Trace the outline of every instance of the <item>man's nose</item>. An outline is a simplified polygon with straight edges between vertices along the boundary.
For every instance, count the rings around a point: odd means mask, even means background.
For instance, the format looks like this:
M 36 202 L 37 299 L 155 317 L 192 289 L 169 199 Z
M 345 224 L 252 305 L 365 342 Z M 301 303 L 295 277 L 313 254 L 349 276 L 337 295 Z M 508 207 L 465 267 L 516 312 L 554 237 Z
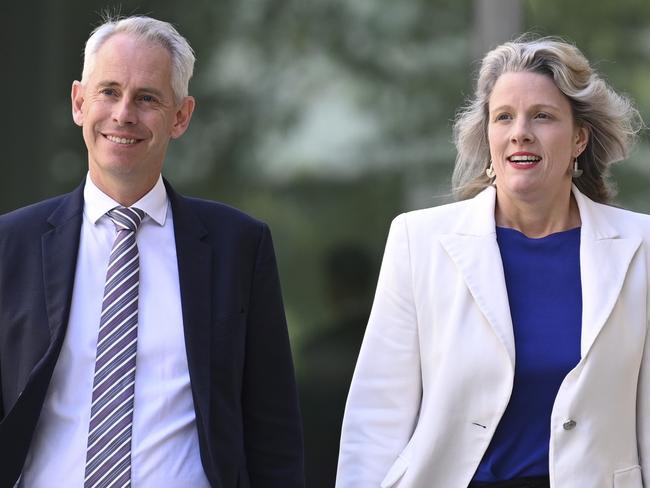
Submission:
M 131 125 L 137 123 L 137 111 L 134 102 L 126 98 L 124 98 L 114 105 L 113 110 L 113 120 L 119 125 Z

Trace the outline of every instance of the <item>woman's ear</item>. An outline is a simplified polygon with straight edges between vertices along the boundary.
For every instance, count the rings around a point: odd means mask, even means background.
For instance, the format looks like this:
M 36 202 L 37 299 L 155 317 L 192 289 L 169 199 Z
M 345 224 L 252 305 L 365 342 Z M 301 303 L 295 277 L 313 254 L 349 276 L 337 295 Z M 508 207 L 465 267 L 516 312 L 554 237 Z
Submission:
M 576 133 L 575 140 L 575 149 L 574 158 L 578 157 L 579 155 L 583 153 L 588 143 L 590 134 L 588 129 L 583 126 L 579 126 Z

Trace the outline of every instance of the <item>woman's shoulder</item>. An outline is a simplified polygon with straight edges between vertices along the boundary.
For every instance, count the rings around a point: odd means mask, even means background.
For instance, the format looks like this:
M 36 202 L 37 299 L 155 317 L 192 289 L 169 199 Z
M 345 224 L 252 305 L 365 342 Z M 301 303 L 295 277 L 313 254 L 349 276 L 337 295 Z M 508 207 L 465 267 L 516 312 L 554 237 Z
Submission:
M 462 230 L 464 221 L 476 211 L 470 200 L 464 200 L 462 201 L 448 203 L 432 207 L 409 211 L 399 215 L 393 220 L 391 228 L 402 228 L 412 237 L 424 237 L 423 235 L 430 237 L 437 235 L 452 233 L 456 233 Z
M 452 219 L 460 214 L 465 212 L 470 205 L 471 200 L 464 200 L 460 201 L 456 201 L 426 208 L 408 211 L 403 214 L 404 218 L 413 222 L 419 222 L 417 221 L 428 222 L 434 220 L 446 219 L 447 218 Z
M 407 212 L 397 216 L 394 222 L 403 221 L 409 229 L 420 229 L 429 233 L 466 233 L 477 234 L 494 233 L 494 221 L 495 193 L 493 187 L 488 187 L 473 198 L 446 203 L 436 206 Z
M 610 225 L 620 233 L 621 237 L 639 235 L 643 237 L 646 241 L 650 241 L 650 215 L 636 211 L 623 208 L 615 204 L 607 204 L 590 202 L 596 212 L 602 216 L 606 221 Z

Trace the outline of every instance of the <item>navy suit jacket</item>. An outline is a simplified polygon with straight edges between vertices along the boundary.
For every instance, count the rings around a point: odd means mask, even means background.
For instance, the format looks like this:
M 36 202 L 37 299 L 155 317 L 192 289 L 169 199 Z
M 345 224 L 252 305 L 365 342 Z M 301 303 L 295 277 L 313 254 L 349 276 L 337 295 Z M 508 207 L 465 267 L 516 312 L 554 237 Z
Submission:
M 289 342 L 275 258 L 269 230 L 266 225 L 226 205 L 180 196 L 165 182 L 173 213 L 185 339 L 203 469 L 213 487 L 226 488 L 244 487 L 285 488 L 304 486 L 301 425 Z M 0 469 L 0 488 L 11 487 L 20 475 L 66 330 L 72 296 L 83 208 L 83 189 L 82 185 L 71 193 L 23 208 L 0 217 Z

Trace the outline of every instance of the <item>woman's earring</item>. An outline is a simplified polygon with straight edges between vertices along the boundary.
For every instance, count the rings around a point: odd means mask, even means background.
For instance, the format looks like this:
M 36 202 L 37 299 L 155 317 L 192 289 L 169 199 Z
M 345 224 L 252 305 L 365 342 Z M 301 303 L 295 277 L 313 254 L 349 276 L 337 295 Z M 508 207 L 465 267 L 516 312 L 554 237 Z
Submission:
M 485 172 L 488 177 L 488 178 L 492 179 L 495 178 L 496 174 L 491 161 L 490 160 L 490 165 L 486 168 Z
M 572 178 L 578 178 L 583 174 L 583 170 L 579 168 L 577 157 L 573 159 L 575 160 L 574 161 L 572 173 Z

